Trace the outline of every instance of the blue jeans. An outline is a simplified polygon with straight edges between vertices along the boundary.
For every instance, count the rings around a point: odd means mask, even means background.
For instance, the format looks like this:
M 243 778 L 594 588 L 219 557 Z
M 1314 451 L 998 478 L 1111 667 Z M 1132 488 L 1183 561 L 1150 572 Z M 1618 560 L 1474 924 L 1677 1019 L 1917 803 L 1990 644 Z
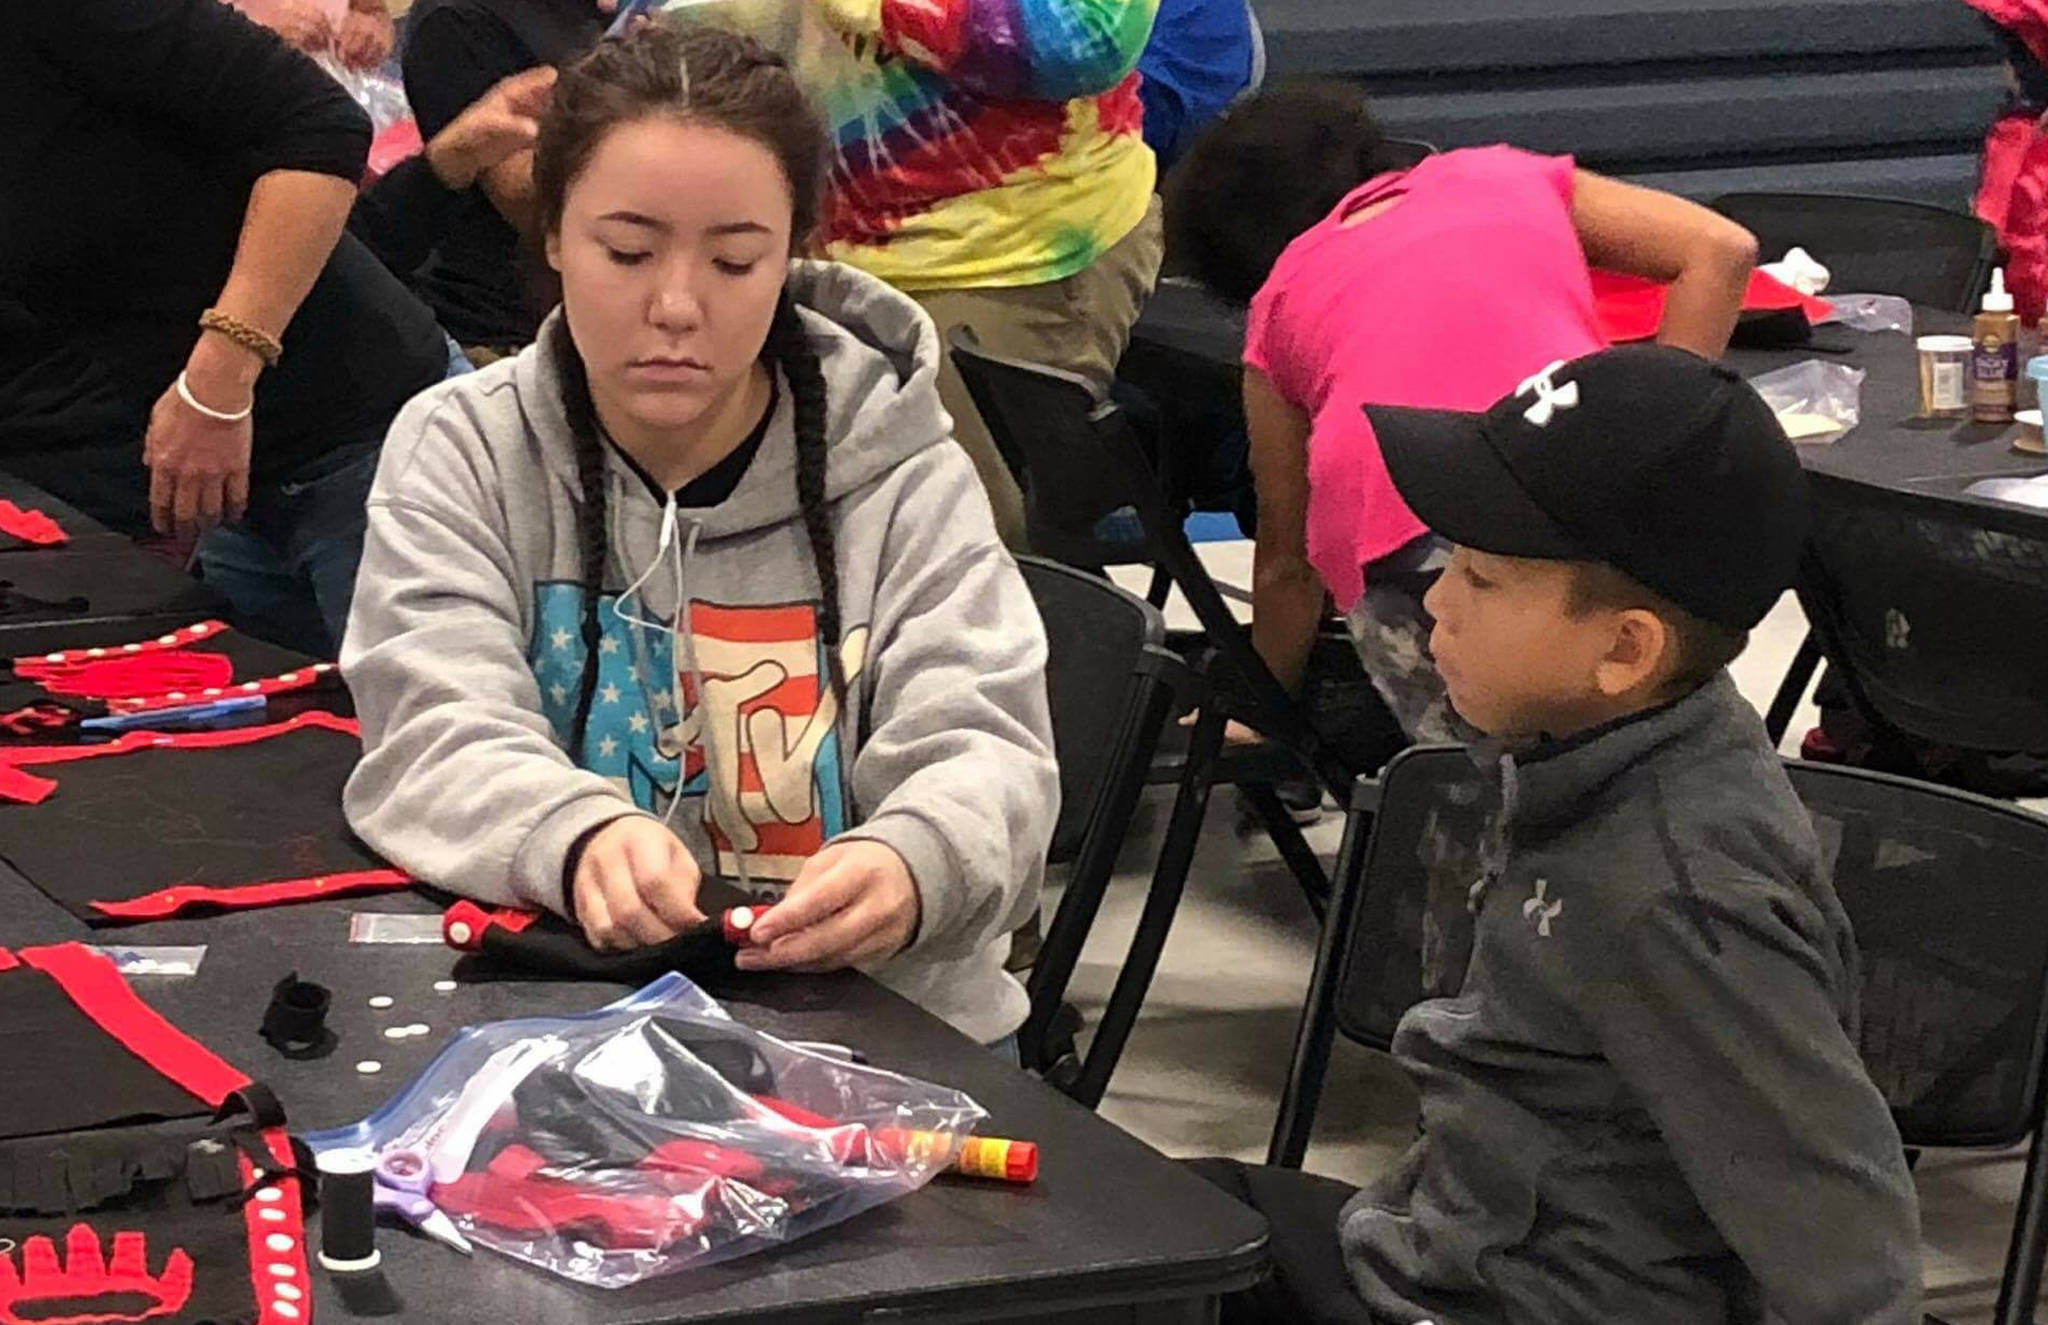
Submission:
M 291 475 L 252 492 L 248 513 L 238 523 L 213 530 L 199 545 L 198 562 L 206 582 L 227 597 L 236 620 L 253 633 L 322 659 L 336 656 L 349 609 L 365 536 L 366 504 L 381 450 L 376 445 L 356 444 L 327 453 Z

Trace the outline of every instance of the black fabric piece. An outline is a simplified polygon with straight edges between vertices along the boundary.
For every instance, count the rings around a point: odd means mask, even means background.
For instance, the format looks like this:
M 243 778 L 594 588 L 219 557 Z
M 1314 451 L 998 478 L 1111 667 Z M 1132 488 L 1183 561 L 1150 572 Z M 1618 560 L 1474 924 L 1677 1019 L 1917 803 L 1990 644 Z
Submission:
M 483 963 L 523 974 L 540 974 L 639 985 L 674 970 L 702 984 L 729 977 L 735 972 L 733 947 L 725 940 L 718 916 L 729 906 L 748 904 L 755 900 L 731 884 L 708 878 L 701 883 L 696 906 L 709 917 L 705 923 L 681 933 L 666 943 L 617 952 L 599 952 L 588 943 L 577 924 L 550 913 L 539 914 L 525 929 L 515 932 L 505 925 L 488 925 L 482 934 L 476 958 Z
M 1264 1325 L 1284 1321 L 1297 1325 L 1375 1325 L 1375 1320 L 1353 1288 L 1344 1265 L 1339 1234 L 1341 1209 L 1358 1190 L 1345 1183 L 1295 1170 L 1250 1165 L 1227 1159 L 1184 1160 L 1186 1167 L 1267 1218 L 1272 1269 L 1271 1277 L 1253 1288 L 1223 1297 L 1221 1318 L 1222 1325 Z
M 702 509 L 717 506 L 730 497 L 744 477 L 763 443 L 779 399 L 779 383 L 771 373 L 771 392 L 760 418 L 739 445 L 718 462 L 674 492 L 675 505 L 683 509 Z M 640 479 L 657 502 L 664 502 L 669 495 L 631 454 L 613 442 L 613 448 Z
M 7 1069 L 0 1077 L 0 1137 L 27 1137 L 121 1124 L 207 1117 L 210 1111 L 203 1102 L 147 1065 L 107 1038 L 94 1021 L 74 1005 L 59 983 L 39 970 L 16 968 L 0 972 L 0 1061 Z
M 149 408 L 177 376 L 195 342 L 197 316 L 217 298 L 231 268 L 251 189 L 261 174 L 288 168 L 358 181 L 371 142 L 368 121 L 342 87 L 275 35 L 215 0 L 80 0 L 60 6 L 5 6 L 0 17 L 0 179 L 35 183 L 0 191 L 0 298 L 11 299 L 41 327 L 46 341 L 27 391 L 0 379 L 0 453 L 125 447 L 137 474 Z M 253 476 L 257 483 L 288 477 L 312 459 L 344 445 L 378 440 L 403 402 L 445 375 L 446 348 L 430 311 L 354 239 L 344 236 L 282 336 L 284 355 L 255 388 Z M 61 497 L 92 488 L 61 486 L 62 468 L 37 473 Z
M 24 964 L 0 972 L 0 1051 L 8 1054 L 9 1071 L 0 1078 L 0 1257 L 0 1317 L 49 1323 L 145 1318 L 168 1325 L 252 1325 L 257 1320 L 236 1139 L 251 1130 L 248 1116 L 216 1123 L 206 1103 L 160 1073 L 106 1031 L 51 976 Z M 150 1283 L 141 1289 L 105 1277 L 118 1247 L 138 1238 Z M 30 1268 L 31 1251 L 53 1253 L 59 1281 Z
M 0 857 L 55 902 L 90 924 L 114 923 L 90 903 L 130 901 L 183 883 L 229 889 L 257 884 L 387 868 L 350 830 L 342 811 L 341 792 L 360 755 L 359 741 L 347 731 L 305 726 L 242 745 L 215 748 L 151 747 L 46 766 L 41 774 L 55 779 L 59 789 L 40 805 L 0 804 Z
M 596 43 L 609 20 L 589 0 L 423 0 L 410 11 L 403 69 L 406 92 L 423 139 L 430 139 L 503 78 L 542 65 L 565 66 Z M 464 346 L 516 347 L 531 341 L 552 299 L 537 287 L 547 285 L 540 263 L 478 185 L 466 190 L 441 233 L 432 257 L 408 279 L 451 335 Z
M 260 1027 L 261 1036 L 278 1052 L 290 1060 L 306 1060 L 322 1058 L 332 1053 L 339 1038 L 325 1023 L 332 1001 L 331 991 L 316 983 L 300 981 L 295 970 L 277 983 Z

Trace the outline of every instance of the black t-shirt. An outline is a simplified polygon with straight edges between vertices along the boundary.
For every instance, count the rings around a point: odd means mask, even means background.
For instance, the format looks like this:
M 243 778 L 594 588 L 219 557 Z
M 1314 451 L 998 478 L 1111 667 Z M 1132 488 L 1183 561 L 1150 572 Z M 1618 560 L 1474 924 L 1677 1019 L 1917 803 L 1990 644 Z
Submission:
M 501 79 L 537 66 L 567 64 L 596 44 L 608 21 L 592 0 L 422 0 L 412 9 L 403 68 L 407 95 L 423 138 L 431 138 Z M 433 255 L 410 280 L 449 331 L 461 344 L 511 347 L 532 341 L 549 300 L 535 295 L 532 282 L 538 271 L 535 256 L 523 252 L 520 236 L 478 186 L 467 191 Z
M 730 497 L 746 474 L 762 445 L 779 399 L 779 384 L 771 375 L 769 399 L 760 417 L 745 438 L 728 454 L 701 474 L 674 491 L 675 504 L 681 509 L 705 509 L 719 505 Z M 658 501 L 665 501 L 669 495 L 646 469 L 629 453 L 613 443 L 615 449 Z
M 105 444 L 109 428 L 122 427 L 139 443 L 151 406 L 176 377 L 199 334 L 196 319 L 217 298 L 231 267 L 251 187 L 261 174 L 285 168 L 358 179 L 370 132 L 362 110 L 317 65 L 218 0 L 72 0 L 0 6 L 0 302 L 42 341 L 32 361 L 17 374 L 0 347 L 0 448 Z M 283 335 L 283 360 L 258 379 L 252 468 L 258 481 L 286 477 L 307 461 L 345 443 L 379 440 L 401 404 L 446 373 L 446 347 L 429 311 L 357 242 L 345 235 Z

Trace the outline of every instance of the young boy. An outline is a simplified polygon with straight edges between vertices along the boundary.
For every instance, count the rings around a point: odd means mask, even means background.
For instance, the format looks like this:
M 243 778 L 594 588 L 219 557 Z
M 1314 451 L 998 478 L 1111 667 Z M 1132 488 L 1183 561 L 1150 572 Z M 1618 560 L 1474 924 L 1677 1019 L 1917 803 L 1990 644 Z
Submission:
M 1856 952 L 1812 829 L 1752 710 L 1724 671 L 1792 577 L 1806 522 L 1801 467 L 1769 410 L 1735 374 L 1682 351 L 1648 346 L 1609 350 L 1549 369 L 1483 415 L 1368 408 L 1394 483 L 1419 517 L 1457 547 L 1425 605 L 1436 621 L 1430 644 L 1458 714 L 1491 737 L 1503 790 L 1505 863 L 1475 886 L 1473 951 L 1458 996 L 1419 1004 L 1402 1020 L 1393 1049 L 1420 1088 L 1423 1135 L 1399 1166 L 1341 1208 L 1342 1268 L 1370 1315 L 1332 1309 L 1314 1267 L 1335 1265 L 1326 1246 L 1301 1255 L 1274 1214 L 1277 1282 L 1238 1319 L 1369 1319 L 1381 1323 L 1628 1322 L 1688 1325 L 1777 1318 L 1789 1325 L 1918 1325 L 1921 1287 L 1916 1200 L 1895 1127 L 1855 1048 Z M 1236 1184 L 1257 1200 L 1279 1175 L 1254 1172 Z

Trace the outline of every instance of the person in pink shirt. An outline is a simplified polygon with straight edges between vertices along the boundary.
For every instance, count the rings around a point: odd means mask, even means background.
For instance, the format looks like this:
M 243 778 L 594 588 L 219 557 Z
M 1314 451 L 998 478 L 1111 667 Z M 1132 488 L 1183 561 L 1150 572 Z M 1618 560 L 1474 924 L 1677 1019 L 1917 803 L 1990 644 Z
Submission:
M 1346 614 L 1364 667 L 1411 738 L 1436 741 L 1459 736 L 1426 647 L 1431 624 L 1420 602 L 1449 554 L 1395 492 L 1363 408 L 1367 403 L 1477 411 L 1558 363 L 1602 348 L 1589 271 L 1593 265 L 1671 283 L 1658 340 L 1712 358 L 1726 349 L 1755 257 L 1755 240 L 1739 226 L 1696 204 L 1579 170 L 1572 161 L 1495 145 L 1438 154 L 1407 170 L 1387 171 L 1386 146 L 1361 90 L 1344 83 L 1307 83 L 1273 89 L 1242 102 L 1197 142 L 1168 185 L 1169 253 L 1221 296 L 1249 303 L 1243 395 L 1257 510 L 1253 643 L 1284 686 L 1299 683 L 1329 594 Z

